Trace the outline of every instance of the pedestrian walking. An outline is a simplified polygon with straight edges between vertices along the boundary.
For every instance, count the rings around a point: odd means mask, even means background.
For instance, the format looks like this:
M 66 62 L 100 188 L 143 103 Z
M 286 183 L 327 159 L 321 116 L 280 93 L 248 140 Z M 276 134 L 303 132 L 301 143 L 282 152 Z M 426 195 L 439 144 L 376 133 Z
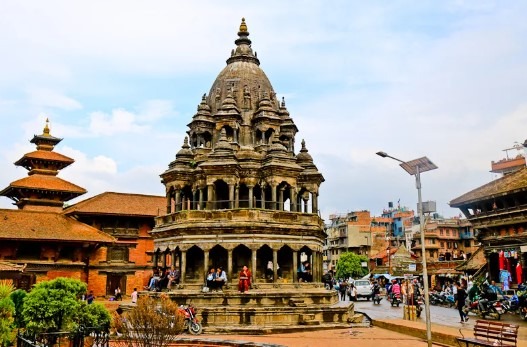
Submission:
M 133 304 L 137 303 L 138 295 L 137 288 L 134 288 L 133 292 L 131 294 L 131 301 Z
M 459 282 L 455 282 L 455 286 L 457 290 L 455 297 L 455 304 L 458 310 L 460 317 L 460 323 L 463 323 L 468 321 L 468 316 L 463 310 L 467 296 L 467 294 L 463 287 L 461 286 Z

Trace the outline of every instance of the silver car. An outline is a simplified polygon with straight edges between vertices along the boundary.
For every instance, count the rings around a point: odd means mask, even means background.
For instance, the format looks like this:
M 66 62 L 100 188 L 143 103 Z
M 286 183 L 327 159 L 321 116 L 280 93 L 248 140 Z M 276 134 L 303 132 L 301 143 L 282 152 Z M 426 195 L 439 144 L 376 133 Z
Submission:
M 357 299 L 364 298 L 368 299 L 369 301 L 372 296 L 372 288 L 371 284 L 369 280 L 364 280 L 360 279 L 362 280 L 355 280 L 354 283 L 355 288 L 356 286 L 357 292 Z

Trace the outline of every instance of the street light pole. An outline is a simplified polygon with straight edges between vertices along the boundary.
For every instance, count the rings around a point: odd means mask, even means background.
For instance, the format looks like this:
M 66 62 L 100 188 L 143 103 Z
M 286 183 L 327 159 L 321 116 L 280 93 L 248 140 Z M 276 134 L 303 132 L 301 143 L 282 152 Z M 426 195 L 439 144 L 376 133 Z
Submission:
M 411 175 L 414 175 L 416 179 L 416 186 L 418 193 L 418 205 L 420 234 L 422 257 L 423 279 L 424 288 L 425 308 L 426 323 L 427 341 L 428 347 L 432 347 L 431 326 L 428 278 L 426 256 L 424 226 L 424 214 L 422 202 L 421 187 L 420 173 L 423 172 L 437 169 L 437 166 L 430 161 L 427 157 L 424 157 L 407 162 L 401 160 L 391 156 L 384 152 L 377 152 L 376 154 L 384 158 L 390 158 L 400 162 L 400 166 Z

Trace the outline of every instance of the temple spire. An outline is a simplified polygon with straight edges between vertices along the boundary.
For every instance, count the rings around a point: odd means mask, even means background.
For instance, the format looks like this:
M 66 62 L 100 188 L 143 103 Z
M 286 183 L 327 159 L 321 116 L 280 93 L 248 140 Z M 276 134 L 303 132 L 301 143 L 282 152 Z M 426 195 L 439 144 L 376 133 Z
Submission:
M 238 33 L 238 37 L 235 41 L 236 46 L 237 46 L 235 50 L 231 52 L 231 57 L 227 61 L 228 65 L 229 64 L 236 61 L 243 61 L 252 62 L 260 66 L 260 62 L 254 53 L 251 47 L 251 40 L 247 37 L 249 36 L 249 32 L 244 18 L 242 18 Z

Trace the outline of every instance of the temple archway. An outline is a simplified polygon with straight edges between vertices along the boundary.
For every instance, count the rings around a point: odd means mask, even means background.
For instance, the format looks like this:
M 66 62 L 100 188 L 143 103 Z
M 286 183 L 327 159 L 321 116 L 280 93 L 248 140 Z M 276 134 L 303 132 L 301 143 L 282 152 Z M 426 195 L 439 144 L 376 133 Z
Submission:
M 185 273 L 186 275 L 185 280 L 196 281 L 204 281 L 204 275 L 203 271 L 204 267 L 204 252 L 200 247 L 193 245 L 187 252 L 186 256 Z
M 265 280 L 272 281 L 272 277 L 273 273 L 268 273 L 267 268 L 269 260 L 272 264 L 273 260 L 273 251 L 268 245 L 264 245 L 258 249 L 256 257 L 257 261 L 256 267 L 257 273 L 255 274 L 255 278 Z
M 278 276 L 288 280 L 293 281 L 293 274 L 296 269 L 293 269 L 293 251 L 288 245 L 284 245 L 278 251 L 278 264 L 280 271 L 278 272 Z
M 252 263 L 251 258 L 252 252 L 247 246 L 243 245 L 239 245 L 233 249 L 233 271 L 232 278 L 238 278 L 239 273 L 244 265 L 251 269 L 252 269 Z
M 210 250 L 209 255 L 209 263 L 207 266 L 207 268 L 213 267 L 217 269 L 218 267 L 222 267 L 226 272 L 227 270 L 227 266 L 228 252 L 225 248 L 220 245 L 216 245 Z
M 215 208 L 218 209 L 228 209 L 229 207 L 229 188 L 226 182 L 222 180 L 218 180 L 214 182 L 215 200 Z

